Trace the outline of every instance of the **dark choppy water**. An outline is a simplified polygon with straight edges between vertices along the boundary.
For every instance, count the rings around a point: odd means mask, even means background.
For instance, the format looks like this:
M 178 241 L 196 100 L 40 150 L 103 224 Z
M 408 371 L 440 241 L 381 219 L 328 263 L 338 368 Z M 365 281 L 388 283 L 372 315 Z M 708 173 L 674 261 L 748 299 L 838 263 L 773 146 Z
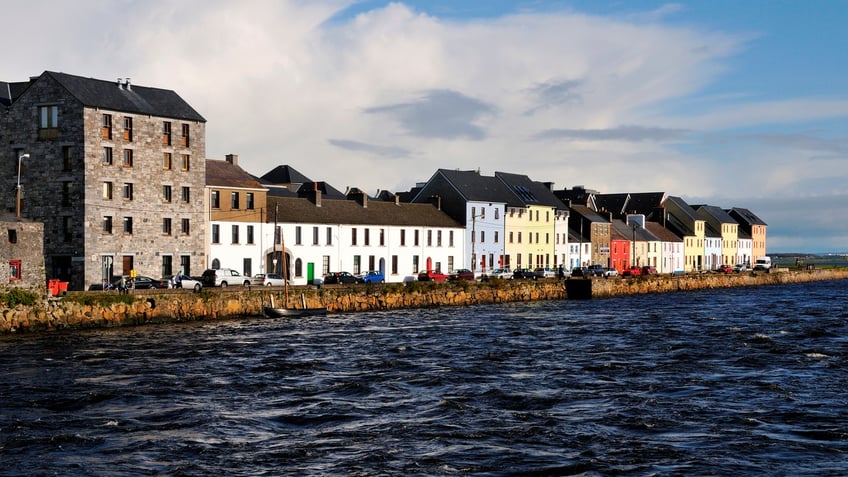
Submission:
M 553 302 L 342 315 L 292 321 L 256 319 L 5 337 L 0 340 L 0 475 L 472 475 L 612 475 L 848 475 L 848 281 L 835 281 L 802 285 L 746 288 L 573 302 Z

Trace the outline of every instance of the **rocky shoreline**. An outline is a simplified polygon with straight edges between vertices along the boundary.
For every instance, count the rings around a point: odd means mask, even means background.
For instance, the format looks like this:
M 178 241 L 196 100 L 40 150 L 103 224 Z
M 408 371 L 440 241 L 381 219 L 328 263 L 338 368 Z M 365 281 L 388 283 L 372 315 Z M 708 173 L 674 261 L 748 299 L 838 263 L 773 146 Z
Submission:
M 291 307 L 326 308 L 329 313 L 338 313 L 528 301 L 611 297 L 622 295 L 675 292 L 703 289 L 770 285 L 848 279 L 848 268 L 814 270 L 776 270 L 771 273 L 760 272 L 737 274 L 697 274 L 674 276 L 654 276 L 630 279 L 612 278 L 525 281 L 499 280 L 486 282 L 428 283 L 342 286 L 300 287 L 289 290 L 289 302 Z M 145 324 L 260 316 L 264 304 L 285 302 L 283 289 L 272 289 L 231 287 L 226 289 L 205 290 L 199 293 L 183 290 L 153 290 L 137 291 L 123 302 L 109 299 L 119 297 L 112 292 L 80 292 L 56 299 L 46 299 L 31 306 L 18 305 L 0 310 L 0 334 L 141 325 Z

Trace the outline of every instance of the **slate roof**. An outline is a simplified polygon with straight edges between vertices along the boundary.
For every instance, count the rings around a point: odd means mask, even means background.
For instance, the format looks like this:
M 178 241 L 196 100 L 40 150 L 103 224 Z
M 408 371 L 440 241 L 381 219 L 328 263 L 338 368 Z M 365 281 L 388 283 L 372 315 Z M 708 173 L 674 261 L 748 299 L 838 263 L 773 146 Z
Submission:
M 432 205 L 424 203 L 400 203 L 377 201 L 369 201 L 366 208 L 355 200 L 322 198 L 320 208 L 307 198 L 275 197 L 268 197 L 269 208 L 278 205 L 276 222 L 295 223 L 342 224 L 358 225 L 419 226 L 461 228 L 460 224 Z
M 0 81 L 0 105 L 9 106 L 28 88 L 31 83 L 29 82 L 13 82 L 9 83 Z
M 206 186 L 265 190 L 264 186 L 256 180 L 253 176 L 246 172 L 240 167 L 225 160 L 218 160 L 206 159 Z
M 688 217 L 683 217 L 692 221 L 703 220 L 702 218 L 698 216 L 694 208 L 687 203 L 681 198 L 676 196 L 670 196 L 662 203 L 664 204 L 667 202 L 672 202 Z M 684 218 L 680 218 L 681 220 Z
M 619 193 L 617 194 L 597 194 L 594 198 L 594 205 L 597 211 L 603 211 L 605 210 L 613 213 L 617 217 L 623 217 L 625 214 L 626 207 L 629 200 L 630 194 L 624 193 Z
M 439 169 L 436 174 L 441 176 L 448 181 L 451 185 L 466 201 L 495 202 L 505 203 L 514 206 L 521 206 L 523 204 L 504 182 L 494 177 L 482 176 L 478 171 L 463 171 L 443 169 Z M 416 197 L 416 200 L 427 198 L 422 198 Z M 426 185 L 422 191 L 427 189 Z
M 682 242 L 682 238 L 679 237 L 674 233 L 659 223 L 658 222 L 646 222 L 646 229 L 661 241 L 664 242 Z
M 667 196 L 667 194 L 663 192 L 645 192 L 643 193 L 633 193 L 629 194 L 629 198 L 626 207 L 626 213 L 636 213 L 643 214 L 647 216 L 651 214 L 655 209 L 661 206 Z
M 761 219 L 756 215 L 748 209 L 744 208 L 735 207 L 725 211 L 730 215 L 730 216 L 737 220 L 740 224 L 744 224 L 750 227 L 752 225 L 759 225 L 766 226 L 767 224 Z
M 495 172 L 495 177 L 499 179 L 505 183 L 524 205 L 539 205 L 548 206 L 560 209 L 566 208 L 562 201 L 555 196 L 548 186 L 540 182 L 531 180 L 527 175 L 499 172 Z
M 86 107 L 98 108 L 123 112 L 148 115 L 200 122 L 207 122 L 204 118 L 174 91 L 136 85 L 119 87 L 116 81 L 109 81 L 83 77 L 57 72 L 45 71 L 41 77 L 50 76 Z
M 312 180 L 289 165 L 279 165 L 259 178 L 260 182 L 267 184 L 281 185 L 296 184 L 303 184 L 308 182 L 312 182 Z
M 723 209 L 717 206 L 705 205 L 697 205 L 692 207 L 697 211 L 700 212 L 702 211 L 710 216 L 716 220 L 720 223 L 738 224 L 738 222 L 732 217 Z

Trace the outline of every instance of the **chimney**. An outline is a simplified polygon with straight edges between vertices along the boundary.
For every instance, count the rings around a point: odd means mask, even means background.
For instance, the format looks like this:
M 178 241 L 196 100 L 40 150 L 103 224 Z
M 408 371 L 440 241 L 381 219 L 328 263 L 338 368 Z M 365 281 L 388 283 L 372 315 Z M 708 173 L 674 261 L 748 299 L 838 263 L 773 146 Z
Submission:
M 126 88 L 128 91 L 131 90 L 131 85 L 130 78 L 128 77 L 125 82 L 126 86 Z
M 227 154 L 225 157 L 226 161 L 231 164 L 235 166 L 238 166 L 238 155 L 236 154 Z
M 368 206 L 368 196 L 366 192 L 362 191 L 360 191 L 359 197 L 357 200 L 363 208 L 367 208 Z
M 543 183 L 548 189 L 549 190 L 553 192 L 554 190 L 555 183 L 553 182 L 543 182 Z
M 441 210 L 441 197 L 438 195 L 434 195 L 430 197 L 430 202 L 439 210 Z
M 319 190 L 317 182 L 313 182 L 314 202 L 314 203 L 316 207 L 320 207 L 322 206 L 321 201 L 322 194 L 320 188 Z
M 117 85 L 119 89 L 123 89 L 123 78 L 117 78 Z

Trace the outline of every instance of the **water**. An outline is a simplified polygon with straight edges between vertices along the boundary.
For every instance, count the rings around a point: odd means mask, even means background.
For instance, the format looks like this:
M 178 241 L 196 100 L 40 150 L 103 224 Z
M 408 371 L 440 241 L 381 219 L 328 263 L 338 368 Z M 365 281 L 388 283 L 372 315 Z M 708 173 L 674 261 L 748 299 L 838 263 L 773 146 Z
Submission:
M 342 315 L 294 320 L 253 319 L 0 337 L 0 475 L 162 475 L 193 476 L 218 475 L 835 475 L 848 475 L 848 282 L 838 281 L 813 284 L 732 289 L 573 302 L 561 301 Z

